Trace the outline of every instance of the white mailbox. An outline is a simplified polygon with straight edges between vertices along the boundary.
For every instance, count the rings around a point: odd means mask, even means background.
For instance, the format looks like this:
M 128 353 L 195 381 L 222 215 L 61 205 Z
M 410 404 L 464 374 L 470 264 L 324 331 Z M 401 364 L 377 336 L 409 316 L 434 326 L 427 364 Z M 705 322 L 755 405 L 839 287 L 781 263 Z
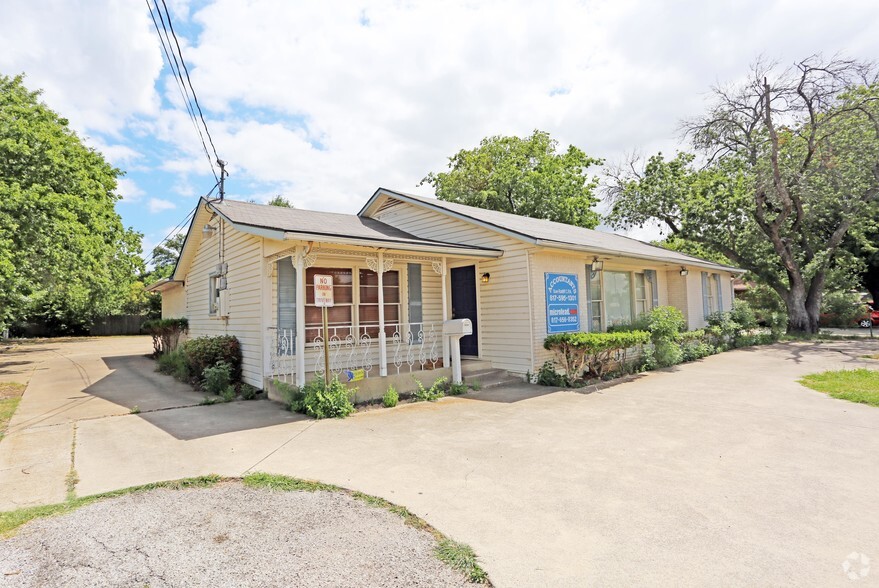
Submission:
M 465 318 L 463 319 L 457 319 L 447 320 L 443 322 L 443 336 L 449 336 L 460 337 L 474 334 L 473 333 L 472 320 Z
M 469 318 L 448 320 L 443 322 L 443 336 L 449 338 L 452 368 L 452 382 L 455 384 L 462 384 L 462 378 L 461 365 L 460 342 L 460 338 L 473 334 L 473 325 Z

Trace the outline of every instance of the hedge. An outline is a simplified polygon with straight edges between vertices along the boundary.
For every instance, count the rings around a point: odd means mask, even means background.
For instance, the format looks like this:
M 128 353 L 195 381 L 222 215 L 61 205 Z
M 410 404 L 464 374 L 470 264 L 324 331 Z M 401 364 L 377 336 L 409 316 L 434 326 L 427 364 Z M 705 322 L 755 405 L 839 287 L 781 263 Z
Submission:
M 549 335 L 544 341 L 544 348 L 555 352 L 565 370 L 567 378 L 572 381 L 580 378 L 585 370 L 600 378 L 605 375 L 614 362 L 614 354 L 650 342 L 650 333 L 645 331 L 628 331 L 626 332 L 594 333 L 577 332 Z

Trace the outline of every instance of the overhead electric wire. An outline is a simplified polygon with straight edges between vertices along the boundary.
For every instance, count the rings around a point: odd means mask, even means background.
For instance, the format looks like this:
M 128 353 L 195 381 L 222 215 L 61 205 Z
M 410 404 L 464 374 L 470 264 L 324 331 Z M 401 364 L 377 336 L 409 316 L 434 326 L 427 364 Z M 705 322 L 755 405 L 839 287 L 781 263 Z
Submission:
M 204 152 L 215 180 L 220 181 L 214 167 L 214 162 L 209 153 L 198 121 L 182 75 L 180 71 L 180 65 L 174 52 L 162 12 L 155 0 L 153 3 L 159 16 L 165 36 L 163 37 L 149 0 L 145 0 L 152 19 L 164 53 L 177 85 L 193 126 L 199 136 Z M 170 26 L 170 15 L 167 20 Z M 211 140 L 212 149 L 213 144 Z
M 219 161 L 220 159 L 213 142 L 205 120 L 195 91 L 192 85 L 188 68 L 184 59 L 182 53 L 176 34 L 173 27 L 165 0 L 161 0 L 165 10 L 168 20 L 168 24 L 175 42 L 186 77 L 190 89 L 197 109 L 215 157 Z
M 192 218 L 198 207 L 197 206 L 191 210 L 182 221 L 177 224 L 165 237 L 154 246 L 149 256 L 144 259 L 145 266 L 155 260 L 155 252 L 158 247 L 162 245 L 170 239 Z M 209 199 L 211 195 L 219 185 L 219 180 L 208 193 L 204 195 L 204 199 Z

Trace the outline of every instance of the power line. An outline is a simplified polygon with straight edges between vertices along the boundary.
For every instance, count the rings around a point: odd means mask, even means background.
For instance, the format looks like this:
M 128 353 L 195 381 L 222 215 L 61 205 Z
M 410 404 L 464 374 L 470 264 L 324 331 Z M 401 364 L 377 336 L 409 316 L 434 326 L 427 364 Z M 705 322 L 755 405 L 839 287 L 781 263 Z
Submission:
M 158 247 L 162 245 L 175 235 L 193 216 L 198 207 L 197 206 L 191 210 L 182 221 L 177 224 L 165 237 L 154 246 L 148 257 L 144 258 L 144 263 L 147 265 L 155 259 L 155 252 Z M 218 181 L 208 193 L 204 195 L 204 199 L 210 199 L 211 194 L 222 184 Z
M 161 44 L 166 59 L 171 70 L 182 99 L 189 115 L 190 120 L 199 137 L 206 157 L 215 180 L 219 180 L 215 171 L 213 162 L 207 149 L 204 139 L 189 98 L 179 70 L 179 63 L 175 71 L 176 56 L 173 52 L 161 12 L 160 12 L 156 3 L 156 10 L 162 23 L 162 27 L 165 31 L 164 39 L 149 0 L 145 0 L 147 4 L 150 15 Z
M 174 37 L 175 42 L 186 77 L 188 83 L 194 99 L 196 107 L 198 111 L 214 155 L 219 162 L 220 159 L 213 142 L 206 123 L 193 86 L 192 85 L 188 68 L 183 57 L 181 48 L 172 24 L 165 0 L 162 0 L 162 5 L 164 6 L 172 36 Z

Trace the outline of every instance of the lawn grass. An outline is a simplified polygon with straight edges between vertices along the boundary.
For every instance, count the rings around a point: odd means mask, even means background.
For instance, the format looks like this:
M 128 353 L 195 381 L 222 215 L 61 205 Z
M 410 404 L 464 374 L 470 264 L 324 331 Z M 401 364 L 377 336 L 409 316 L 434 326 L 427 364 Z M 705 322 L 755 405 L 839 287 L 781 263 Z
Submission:
M 161 488 L 172 489 L 197 488 L 210 487 L 223 480 L 217 474 L 141 485 L 94 495 L 76 498 L 71 498 L 62 503 L 50 505 L 20 508 L 12 511 L 0 512 L 0 538 L 11 536 L 15 530 L 24 524 L 38 518 L 66 514 L 86 505 L 105 499 L 118 497 L 130 494 L 144 492 Z
M 324 483 L 268 473 L 256 472 L 246 476 L 241 480 L 246 486 L 282 491 L 324 491 L 344 493 L 372 507 L 381 508 L 403 518 L 405 524 L 417 529 L 429 532 L 438 543 L 434 551 L 436 557 L 451 567 L 461 572 L 473 583 L 490 585 L 487 573 L 479 566 L 475 552 L 468 545 L 452 540 L 404 507 L 392 503 L 382 498 Z
M 858 369 L 829 371 L 805 376 L 799 382 L 808 387 L 836 398 L 857 402 L 879 407 L 879 370 L 860 368 Z
M 0 384 L 0 440 L 2 440 L 9 422 L 18 406 L 26 386 L 22 384 L 5 382 Z

